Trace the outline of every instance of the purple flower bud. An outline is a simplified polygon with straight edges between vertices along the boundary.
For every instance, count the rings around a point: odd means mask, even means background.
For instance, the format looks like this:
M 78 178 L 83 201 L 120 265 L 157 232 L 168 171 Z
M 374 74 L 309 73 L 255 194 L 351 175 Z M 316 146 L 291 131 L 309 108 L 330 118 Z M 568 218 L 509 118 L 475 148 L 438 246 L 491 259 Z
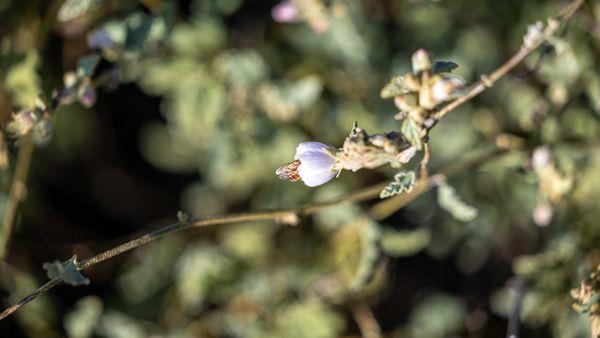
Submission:
M 89 47 L 93 49 L 98 49 L 102 50 L 113 47 L 115 43 L 105 29 L 99 29 L 90 33 L 87 38 Z
M 298 18 L 299 10 L 289 1 L 283 1 L 278 4 L 272 8 L 271 14 L 274 20 L 281 23 L 286 23 L 295 22 Z
M 336 160 L 332 153 L 334 149 L 330 146 L 317 142 L 305 142 L 298 145 L 294 159 L 301 161 L 298 169 L 298 173 L 303 182 L 309 187 L 313 187 L 321 185 L 329 181 L 339 174 L 339 170 L 335 168 Z
M 79 88 L 78 95 L 79 101 L 85 108 L 89 108 L 92 107 L 95 103 L 97 99 L 96 91 L 94 87 L 89 83 L 88 84 L 84 84 Z

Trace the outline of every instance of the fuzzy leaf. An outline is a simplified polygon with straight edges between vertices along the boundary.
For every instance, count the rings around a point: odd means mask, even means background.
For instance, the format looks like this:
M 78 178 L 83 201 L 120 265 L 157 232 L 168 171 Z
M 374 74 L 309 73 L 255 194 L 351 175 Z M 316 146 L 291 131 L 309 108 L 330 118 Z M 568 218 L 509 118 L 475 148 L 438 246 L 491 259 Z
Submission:
M 70 21 L 84 14 L 89 11 L 101 1 L 99 0 L 66 0 L 59 9 L 57 17 L 60 22 Z
M 330 262 L 342 289 L 350 291 L 358 291 L 365 285 L 372 274 L 378 256 L 380 232 L 378 225 L 369 218 L 365 217 L 360 217 L 344 225 L 337 230 L 330 238 L 331 248 L 331 258 Z
M 57 278 L 61 278 L 67 284 L 75 286 L 82 285 L 86 285 L 90 283 L 90 280 L 82 275 L 79 270 L 77 266 L 77 257 L 75 254 L 71 259 L 61 262 L 57 260 L 53 262 L 49 263 L 44 263 L 43 267 L 47 272 L 48 278 L 52 279 Z
M 422 140 L 422 134 L 423 130 L 421 126 L 414 120 L 409 117 L 403 120 L 401 127 L 401 132 L 405 137 L 417 150 L 421 150 L 423 145 Z
M 79 59 L 77 65 L 77 73 L 78 77 L 88 77 L 92 76 L 95 69 L 100 61 L 100 56 L 97 54 L 91 54 L 84 56 Z
M 465 203 L 456 192 L 454 188 L 446 184 L 439 185 L 437 198 L 439 206 L 451 214 L 457 220 L 465 222 L 469 222 L 473 220 L 477 217 L 478 213 L 477 209 Z
M 412 230 L 403 230 L 399 231 L 393 230 L 388 230 L 384 231 L 381 237 L 381 247 L 384 252 L 393 257 L 405 257 L 414 255 L 425 248 L 430 243 L 431 237 L 431 233 L 429 229 L 425 228 L 420 228 Z
M 433 67 L 433 72 L 435 73 L 439 73 L 450 72 L 457 68 L 459 66 L 455 63 L 450 61 L 435 61 Z
M 415 173 L 411 171 L 409 172 L 401 171 L 395 175 L 394 180 L 388 186 L 384 188 L 380 194 L 380 198 L 387 198 L 405 192 L 410 192 L 413 188 L 415 184 Z
M 402 76 L 398 76 L 391 79 L 382 89 L 380 93 L 381 98 L 386 99 L 394 97 L 398 95 L 403 94 L 409 92 L 409 90 Z

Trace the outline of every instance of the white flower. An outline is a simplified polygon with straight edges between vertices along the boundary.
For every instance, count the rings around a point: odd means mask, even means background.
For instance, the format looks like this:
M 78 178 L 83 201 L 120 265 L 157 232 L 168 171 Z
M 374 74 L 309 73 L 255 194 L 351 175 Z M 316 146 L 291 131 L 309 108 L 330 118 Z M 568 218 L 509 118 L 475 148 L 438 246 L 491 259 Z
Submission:
M 335 168 L 336 160 L 332 153 L 333 147 L 317 142 L 305 142 L 298 145 L 296 150 L 295 159 L 300 161 L 300 164 L 298 168 L 298 174 L 302 180 L 307 186 L 312 187 L 322 185 L 338 175 L 340 170 Z

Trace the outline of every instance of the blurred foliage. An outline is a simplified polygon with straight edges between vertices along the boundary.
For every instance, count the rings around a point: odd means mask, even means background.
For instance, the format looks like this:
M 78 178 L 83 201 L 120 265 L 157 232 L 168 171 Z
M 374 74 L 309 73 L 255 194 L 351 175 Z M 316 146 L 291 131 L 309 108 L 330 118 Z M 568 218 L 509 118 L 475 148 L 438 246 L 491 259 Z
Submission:
M 391 216 L 376 223 L 364 205 L 349 202 L 323 211 L 293 227 L 260 222 L 221 226 L 210 230 L 172 235 L 139 249 L 105 271 L 90 276 L 94 297 L 78 290 L 69 297 L 41 297 L 0 324 L 1 336 L 58 337 L 312 337 L 321 338 L 358 335 L 351 308 L 359 302 L 371 305 L 386 334 L 395 337 L 505 337 L 506 320 L 517 302 L 522 302 L 521 322 L 528 337 L 590 337 L 590 315 L 573 311 L 570 290 L 579 286 L 600 261 L 600 145 L 599 2 L 591 0 L 581 9 L 567 28 L 527 58 L 525 63 L 472 102 L 446 116 L 430 133 L 431 171 L 465 162 L 493 146 L 519 145 L 470 172 L 457 174 Z M 562 1 L 290 0 L 277 3 L 236 0 L 19 1 L 0 0 L 0 119 L 12 131 L 0 148 L 2 162 L 0 208 L 4 208 L 20 137 L 33 131 L 44 156 L 35 162 L 26 220 L 41 222 L 38 228 L 23 221 L 11 239 L 11 254 L 0 267 L 0 287 L 5 306 L 31 291 L 44 278 L 38 263 L 55 259 L 40 253 L 57 241 L 41 219 L 58 213 L 36 196 L 36 178 L 55 175 L 40 159 L 49 158 L 66 166 L 84 162 L 105 170 L 92 157 L 109 151 L 109 144 L 132 149 L 100 126 L 117 104 L 140 111 L 160 102 L 160 117 L 144 111 L 129 113 L 147 115 L 140 125 L 127 130 L 144 160 L 177 186 L 178 192 L 160 201 L 179 199 L 179 206 L 192 216 L 293 206 L 346 195 L 376 181 L 387 180 L 386 197 L 410 191 L 416 183 L 413 170 L 396 174 L 389 168 L 341 174 L 341 178 L 311 191 L 302 185 L 278 181 L 273 170 L 290 159 L 298 143 L 313 140 L 340 146 L 354 121 L 373 132 L 404 131 L 414 146 L 421 146 L 418 128 L 410 118 L 397 123 L 393 103 L 380 99 L 404 93 L 401 75 L 411 71 L 410 56 L 421 47 L 448 61 L 431 65 L 438 72 L 452 71 L 471 84 L 517 51 L 529 24 L 556 13 Z M 88 229 L 82 222 L 68 238 L 69 256 L 73 248 L 90 255 L 90 240 L 111 243 L 103 229 Z M 99 184 L 84 193 L 102 197 L 99 205 L 121 205 L 131 215 L 154 206 L 102 194 L 105 185 Z M 63 276 L 71 284 L 86 283 L 71 260 L 46 265 L 49 276 Z M 297 10 L 292 17 L 278 17 L 273 7 L 283 4 Z M 144 97 L 108 102 L 133 87 Z M 122 177 L 112 170 L 110 188 L 120 187 Z M 525 293 L 518 295 L 510 281 L 523 280 Z M 1 331 L 8 320 L 18 333 Z M 417 170 L 418 158 L 406 165 Z M 133 229 L 121 229 L 119 239 Z M 65 187 L 68 195 L 77 188 Z

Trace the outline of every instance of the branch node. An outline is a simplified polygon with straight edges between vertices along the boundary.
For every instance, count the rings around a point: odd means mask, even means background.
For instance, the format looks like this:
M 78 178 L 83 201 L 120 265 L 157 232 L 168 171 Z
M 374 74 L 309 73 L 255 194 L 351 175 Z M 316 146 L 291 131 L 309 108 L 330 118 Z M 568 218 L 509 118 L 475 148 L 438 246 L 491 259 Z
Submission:
M 485 74 L 483 76 L 482 74 L 480 78 L 482 83 L 485 87 L 490 88 L 493 86 L 493 82 L 489 76 Z

